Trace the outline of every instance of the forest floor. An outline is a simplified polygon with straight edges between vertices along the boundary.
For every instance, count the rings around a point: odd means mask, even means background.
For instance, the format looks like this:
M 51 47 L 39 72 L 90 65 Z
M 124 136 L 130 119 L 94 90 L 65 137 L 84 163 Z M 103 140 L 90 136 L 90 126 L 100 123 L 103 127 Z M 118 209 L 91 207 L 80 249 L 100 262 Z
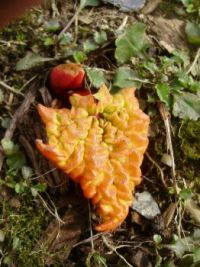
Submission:
M 75 266 L 98 267 L 115 266 L 124 267 L 128 266 L 139 267 L 200 267 L 200 150 L 200 6 L 199 0 L 181 1 L 150 1 L 139 12 L 123 12 L 113 5 L 99 4 L 97 0 L 81 1 L 81 5 L 72 1 L 52 1 L 43 6 L 35 8 L 26 15 L 0 32 L 0 155 L 0 266 L 25 267 L 56 266 Z M 40 155 L 35 146 L 35 138 L 45 138 L 45 131 L 36 109 L 37 103 L 42 103 L 47 106 L 51 105 L 53 97 L 48 88 L 48 75 L 52 67 L 67 61 L 82 63 L 87 73 L 87 84 L 94 93 L 105 82 L 113 92 L 126 87 L 137 87 L 136 94 L 141 107 L 150 117 L 149 145 L 142 166 L 142 182 L 135 190 L 135 200 L 124 223 L 114 231 L 109 233 L 97 233 L 94 229 L 98 219 L 94 209 L 84 197 L 78 185 L 73 183 L 60 171 Z

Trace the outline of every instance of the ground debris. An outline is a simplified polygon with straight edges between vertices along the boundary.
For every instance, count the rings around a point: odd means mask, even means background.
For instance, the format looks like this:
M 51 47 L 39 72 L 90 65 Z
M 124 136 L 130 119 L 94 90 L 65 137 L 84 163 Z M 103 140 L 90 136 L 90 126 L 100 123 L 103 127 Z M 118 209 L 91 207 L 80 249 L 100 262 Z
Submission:
M 65 194 L 67 189 L 68 179 L 66 175 L 58 169 L 41 155 L 35 146 L 35 139 L 40 138 L 45 139 L 46 137 L 45 132 L 40 120 L 39 116 L 35 110 L 30 110 L 23 119 L 23 123 L 18 126 L 20 134 L 19 140 L 26 153 L 26 154 L 33 166 L 35 171 L 35 177 L 33 177 L 34 180 L 47 183 L 50 188 L 54 191 L 58 191 Z M 47 90 L 44 88 L 40 88 L 39 92 L 41 93 L 42 99 L 49 107 L 51 100 L 47 94 Z M 34 125 L 34 127 L 31 126 Z
M 133 266 L 140 267 L 152 267 L 152 265 L 149 259 L 149 257 L 146 251 L 138 250 L 134 256 L 132 257 L 132 261 L 135 265 Z
M 200 225 L 200 209 L 192 199 L 189 199 L 185 201 L 185 207 L 187 211 L 198 225 Z
M 64 225 L 55 219 L 54 221 L 50 223 L 41 239 L 39 241 L 34 250 L 36 251 L 41 248 L 45 248 L 48 254 L 45 259 L 45 265 L 50 266 L 56 262 L 62 262 L 67 259 L 74 245 L 78 240 L 82 231 L 84 224 L 84 219 L 76 210 L 68 209 L 64 214 L 61 221 L 64 221 Z
M 150 30 L 157 39 L 159 45 L 171 53 L 173 51 L 177 49 L 185 50 L 188 49 L 187 43 L 185 38 L 184 27 L 185 24 L 183 20 L 177 19 L 176 18 L 170 19 L 164 17 L 158 16 L 152 16 L 150 15 L 146 17 L 149 25 Z
M 153 13 L 157 7 L 158 7 L 162 0 L 149 0 L 142 10 L 142 13 L 146 15 L 149 14 Z
M 163 218 L 165 226 L 168 227 L 172 221 L 175 214 L 177 204 L 175 203 L 170 203 L 170 204 L 167 208 L 163 214 Z
M 12 138 L 17 127 L 23 119 L 25 115 L 28 111 L 30 107 L 30 105 L 34 102 L 36 95 L 37 88 L 37 84 L 35 83 L 33 83 L 25 96 L 24 100 L 14 114 L 10 124 L 5 133 L 4 138 L 7 139 L 12 139 Z M 5 155 L 0 153 L 0 172 L 2 167 Z M 0 149 L 1 151 L 1 146 Z

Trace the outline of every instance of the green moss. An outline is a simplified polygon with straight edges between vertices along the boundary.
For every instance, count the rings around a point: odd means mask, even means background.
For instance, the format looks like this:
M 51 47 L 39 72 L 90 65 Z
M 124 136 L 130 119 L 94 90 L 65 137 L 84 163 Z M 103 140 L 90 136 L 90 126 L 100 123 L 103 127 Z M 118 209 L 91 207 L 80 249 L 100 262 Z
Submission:
M 181 148 L 185 156 L 192 159 L 200 159 L 200 121 L 195 121 L 197 122 L 191 121 L 187 121 L 189 122 L 185 122 L 181 128 L 179 134 L 179 136 L 181 140 Z
M 7 202 L 2 203 L 2 213 L 4 218 L 5 224 L 0 225 L 6 233 L 6 237 L 3 245 L 5 246 L 6 250 L 7 258 L 13 262 L 16 266 L 25 267 L 29 266 L 34 267 L 46 266 L 44 264 L 45 251 L 38 246 L 37 245 L 47 225 L 48 221 L 48 217 L 46 213 L 46 210 L 33 200 L 31 196 L 29 198 L 26 194 L 21 200 L 21 206 L 19 212 L 10 207 Z
M 173 124 L 174 131 L 173 142 L 175 157 L 176 169 L 177 173 L 180 178 L 180 182 L 184 178 L 191 189 L 195 192 L 200 192 L 200 176 L 199 172 L 200 160 L 200 121 L 186 121 L 184 122 L 175 120 Z

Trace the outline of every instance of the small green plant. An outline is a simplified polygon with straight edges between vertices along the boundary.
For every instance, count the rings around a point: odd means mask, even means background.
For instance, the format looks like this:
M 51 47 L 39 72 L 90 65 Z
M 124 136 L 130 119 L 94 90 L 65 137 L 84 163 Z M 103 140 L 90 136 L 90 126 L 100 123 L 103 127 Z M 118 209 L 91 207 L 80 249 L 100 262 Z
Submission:
M 99 267 L 107 267 L 106 261 L 107 260 L 98 253 L 100 252 L 95 251 L 93 252 L 92 252 L 89 254 L 88 255 L 86 261 L 86 267 L 98 266 Z
M 178 51 L 174 51 L 168 56 L 162 56 L 152 59 L 148 54 L 147 50 L 150 45 L 145 34 L 145 26 L 137 23 L 129 27 L 116 39 L 116 48 L 115 57 L 119 65 L 126 62 L 130 65 L 126 67 L 120 67 L 116 70 L 115 75 L 114 85 L 122 88 L 126 86 L 136 86 L 137 88 L 144 87 L 149 90 L 147 94 L 150 101 L 150 103 L 163 102 L 173 114 L 175 116 L 184 119 L 198 120 L 200 117 L 200 83 L 198 79 L 199 73 L 198 61 L 199 59 L 199 49 L 193 63 L 190 62 L 189 56 L 186 52 Z M 136 42 L 135 37 L 139 38 L 140 42 Z
M 187 12 L 190 13 L 196 13 L 196 12 L 200 14 L 199 0 L 179 0 L 184 6 L 185 7 Z
M 1 142 L 4 152 L 6 155 L 6 162 L 7 166 L 6 171 L 6 176 L 4 179 L 0 179 L 0 184 L 8 187 L 12 189 L 18 194 L 22 194 L 26 192 L 28 193 L 32 193 L 33 196 L 36 196 L 38 192 L 43 192 L 47 189 L 47 185 L 43 183 L 41 183 L 33 184 L 31 178 L 33 175 L 33 170 L 29 167 L 27 165 L 26 159 L 24 153 L 20 150 L 19 146 L 15 144 L 9 139 L 2 139 Z
M 173 237 L 172 241 L 168 244 L 163 244 L 161 236 L 157 235 L 154 235 L 153 239 L 154 239 L 155 244 L 158 251 L 158 261 L 156 266 L 159 267 L 172 267 L 170 266 L 179 267 L 189 267 L 187 266 L 195 267 L 199 266 L 200 262 L 200 248 L 199 250 L 200 242 L 200 232 L 197 228 L 192 234 L 186 237 L 182 238 L 178 237 L 177 235 L 173 235 Z M 165 249 L 169 250 L 175 254 L 177 259 L 176 261 L 172 260 L 164 261 L 160 255 L 159 252 L 164 251 Z
M 0 225 L 1 229 L 0 236 L 2 255 L 2 261 L 5 266 L 10 266 L 17 262 L 18 265 L 23 267 L 28 266 L 44 266 L 44 252 L 41 248 L 36 249 L 36 246 L 48 222 L 47 210 L 41 205 L 37 198 L 38 193 L 45 191 L 47 187 L 46 184 L 38 183 L 33 185 L 31 178 L 34 174 L 32 169 L 27 166 L 26 158 L 20 147 L 8 139 L 2 139 L 1 142 L 6 158 L 5 175 L 4 179 L 0 179 L 0 183 L 1 191 L 4 187 L 5 192 L 9 192 L 7 197 L 3 198 L 0 205 L 1 220 Z

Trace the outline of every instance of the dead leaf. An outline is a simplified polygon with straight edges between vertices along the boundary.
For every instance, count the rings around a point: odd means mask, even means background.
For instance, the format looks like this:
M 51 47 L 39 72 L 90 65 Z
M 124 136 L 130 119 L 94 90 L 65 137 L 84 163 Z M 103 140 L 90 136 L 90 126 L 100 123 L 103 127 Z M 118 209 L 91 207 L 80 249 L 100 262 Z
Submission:
M 188 212 L 195 221 L 196 223 L 200 224 L 200 209 L 192 199 L 187 199 L 185 202 L 185 207 Z
M 138 250 L 136 254 L 133 257 L 133 261 L 136 267 L 152 267 L 152 265 L 147 254 L 148 253 L 143 252 L 142 250 Z
M 146 15 L 152 13 L 158 6 L 162 0 L 149 0 L 148 2 L 142 10 L 142 13 Z
M 177 19 L 169 19 L 157 16 L 148 16 L 147 19 L 151 30 L 156 37 L 161 47 L 165 49 L 170 53 L 175 50 L 178 49 L 183 50 L 187 49 L 187 44 L 185 39 L 184 26 L 184 21 Z
M 20 209 L 21 205 L 21 204 L 20 200 L 16 197 L 12 197 L 9 201 L 9 205 L 14 208 L 18 210 Z
M 136 212 L 132 212 L 131 215 L 131 219 L 132 223 L 137 223 L 135 224 L 142 225 L 143 224 L 143 220 L 140 214 Z
M 163 214 L 164 223 L 167 228 L 170 224 L 174 216 L 176 208 L 176 203 L 170 203 L 170 204 Z
M 47 228 L 44 234 L 40 240 L 35 248 L 35 251 L 41 248 L 45 248 L 48 253 L 45 260 L 46 265 L 49 266 L 53 264 L 58 259 L 62 262 L 67 259 L 74 245 L 78 240 L 82 231 L 83 226 L 85 222 L 84 218 L 75 210 L 70 209 L 66 211 L 62 219 L 66 224 L 62 224 L 55 219 Z

